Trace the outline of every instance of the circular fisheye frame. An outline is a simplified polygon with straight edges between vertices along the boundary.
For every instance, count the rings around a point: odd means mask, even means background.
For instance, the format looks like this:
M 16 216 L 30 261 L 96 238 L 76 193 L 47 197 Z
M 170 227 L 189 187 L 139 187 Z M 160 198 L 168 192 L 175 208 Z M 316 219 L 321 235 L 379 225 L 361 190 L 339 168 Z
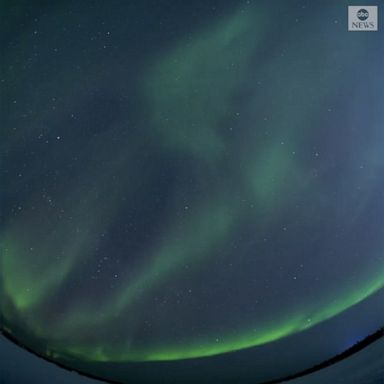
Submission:
M 368 19 L 369 17 L 369 13 L 368 11 L 364 9 L 360 9 L 357 13 L 357 18 L 362 21 L 364 21 Z
M 345 357 L 384 324 L 384 149 L 382 67 L 384 51 L 358 37 L 338 32 L 339 25 L 323 22 L 339 11 L 341 19 L 346 11 L 335 2 L 311 1 L 304 8 L 301 1 L 271 0 L 216 0 L 1 1 L 1 51 L 0 206 L 0 330 L 12 340 L 45 359 L 84 374 L 118 383 L 151 384 L 266 383 L 313 371 Z M 354 22 L 359 8 L 361 19 L 369 16 L 360 4 L 351 10 Z M 370 75 L 356 82 L 356 72 L 362 68 Z

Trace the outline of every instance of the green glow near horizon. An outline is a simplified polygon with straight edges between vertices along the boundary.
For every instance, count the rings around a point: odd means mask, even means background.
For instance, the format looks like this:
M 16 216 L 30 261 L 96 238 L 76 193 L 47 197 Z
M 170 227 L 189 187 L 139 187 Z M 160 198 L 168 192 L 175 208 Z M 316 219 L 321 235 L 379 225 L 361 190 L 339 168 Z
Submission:
M 244 150 L 236 154 L 234 162 L 242 165 L 232 169 L 241 190 L 238 197 L 230 195 L 236 189 L 222 181 L 213 184 L 213 192 L 192 203 L 193 209 L 180 215 L 183 197 L 175 194 L 173 217 L 159 231 L 160 235 L 148 246 L 135 274 L 121 284 L 108 298 L 87 307 L 75 297 L 60 319 L 46 327 L 38 316 L 33 316 L 65 283 L 78 264 L 86 262 L 98 244 L 95 238 L 106 230 L 117 214 L 122 195 L 128 200 L 135 192 L 135 181 L 142 175 L 131 165 L 141 149 L 131 149 L 129 141 L 112 145 L 103 151 L 103 134 L 94 135 L 88 151 L 100 157 L 100 164 L 111 163 L 110 168 L 103 168 L 104 176 L 91 166 L 84 168 L 85 177 L 77 181 L 68 196 L 61 197 L 65 207 L 81 230 L 76 231 L 72 224 L 46 219 L 38 223 L 34 221 L 34 214 L 22 213 L 1 235 L 0 274 L 1 292 L 14 308 L 8 313 L 0 301 L 0 308 L 5 317 L 23 317 L 34 336 L 49 340 L 48 349 L 56 357 L 75 357 L 88 361 L 163 361 L 207 357 L 263 345 L 303 331 L 334 317 L 364 300 L 384 287 L 384 274 L 381 261 L 352 287 L 343 281 L 338 292 L 324 293 L 317 303 L 295 308 L 284 317 L 261 324 L 256 319 L 234 335 L 225 330 L 214 336 L 192 337 L 181 344 L 166 342 L 151 345 L 143 350 L 128 347 L 132 330 L 128 328 L 124 347 L 99 339 L 87 345 L 75 339 L 90 327 L 94 327 L 95 334 L 105 326 L 113 328 L 115 318 L 127 317 L 163 283 L 176 277 L 187 263 L 197 269 L 210 262 L 217 249 L 225 253 L 227 237 L 247 220 L 243 201 L 251 202 L 266 217 L 262 223 L 267 226 L 274 220 L 292 196 L 306 192 L 315 201 L 323 201 L 328 191 L 317 181 L 313 181 L 309 167 L 294 155 L 300 150 L 300 141 L 310 130 L 308 118 L 318 105 L 304 100 L 305 111 L 301 111 L 301 102 L 286 102 L 302 68 L 298 67 L 275 101 L 281 107 L 273 122 L 261 128 L 269 131 L 268 139 L 261 149 L 256 141 L 261 137 L 258 127 L 253 127 L 253 114 L 249 117 L 252 134 L 244 130 Z M 214 175 L 228 164 L 225 160 L 226 150 L 230 153 L 232 142 L 226 138 L 227 131 L 224 122 L 236 125 L 237 113 L 235 99 L 238 91 L 247 81 L 246 73 L 251 70 L 255 51 L 265 35 L 263 28 L 268 15 L 255 7 L 254 12 L 245 13 L 238 11 L 192 34 L 188 41 L 182 39 L 153 60 L 146 70 L 141 92 L 146 102 L 150 125 L 149 129 L 161 151 L 181 154 L 198 165 L 197 169 L 207 171 L 202 177 L 204 181 L 214 179 Z M 363 176 L 357 175 L 351 162 L 349 178 L 369 185 L 379 170 L 373 167 Z M 320 82 L 332 82 L 334 73 L 327 71 L 322 81 L 315 78 L 312 92 L 322 98 L 328 94 Z M 364 212 L 366 201 L 355 192 L 350 198 L 350 204 L 356 203 L 355 220 Z M 381 145 L 364 154 L 368 164 L 371 155 L 376 168 L 382 166 Z M 110 191 L 108 173 L 127 175 L 117 190 Z M 264 68 L 264 75 L 272 81 L 271 89 L 279 89 L 278 81 L 272 77 L 276 68 Z M 46 235 L 54 225 L 57 235 L 47 240 Z M 255 108 L 260 98 L 259 94 L 251 104 Z M 38 252 L 30 245 L 37 241 Z M 122 129 L 119 125 L 112 128 L 117 132 Z
M 289 320 L 281 323 L 275 322 L 274 325 L 261 330 L 253 330 L 246 332 L 239 336 L 235 337 L 222 337 L 219 341 L 213 340 L 208 341 L 204 340 L 197 342 L 184 345 L 181 347 L 170 346 L 151 350 L 128 353 L 106 353 L 102 346 L 90 348 L 84 347 L 78 347 L 60 348 L 56 349 L 54 345 L 50 346 L 50 349 L 59 356 L 63 357 L 68 356 L 80 358 L 86 361 L 114 362 L 135 361 L 165 361 L 208 357 L 254 347 L 269 343 L 311 328 L 320 323 L 330 319 L 364 300 L 384 287 L 384 275 L 382 270 L 378 277 L 369 283 L 362 286 L 360 290 L 356 290 L 352 292 L 333 300 L 333 303 L 320 310 L 314 308 L 308 309 L 307 313 L 298 313 L 291 316 Z

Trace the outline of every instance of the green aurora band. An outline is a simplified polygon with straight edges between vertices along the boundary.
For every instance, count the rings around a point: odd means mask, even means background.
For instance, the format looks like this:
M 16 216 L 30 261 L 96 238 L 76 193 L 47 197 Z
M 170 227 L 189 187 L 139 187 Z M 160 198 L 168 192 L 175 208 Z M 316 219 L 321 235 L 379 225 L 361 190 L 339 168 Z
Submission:
M 247 134 L 247 140 L 241 143 L 242 151 L 232 153 L 231 140 L 223 134 L 222 123 L 230 120 L 231 127 L 240 118 L 234 100 L 239 89 L 249 87 L 247 75 L 257 57 L 259 44 L 265 39 L 267 10 L 255 8 L 253 12 L 238 10 L 218 22 L 195 32 L 187 41 L 182 40 L 154 59 L 155 64 L 143 70 L 141 85 L 142 98 L 147 103 L 148 123 L 156 137 L 156 149 L 161 153 L 181 153 L 194 163 L 194 171 L 204 187 L 212 193 L 194 199 L 191 194 L 186 205 L 183 196 L 188 193 L 188 185 L 179 193 L 175 192 L 170 210 L 175 213 L 181 205 L 190 211 L 185 219 L 166 218 L 159 234 L 146 249 L 145 261 L 134 266 L 134 272 L 122 282 L 116 282 L 117 289 L 109 296 L 98 298 L 97 302 L 87 302 L 86 297 L 74 298 L 73 303 L 65 307 L 62 315 L 47 326 L 44 309 L 78 272 L 79 265 L 91 263 L 94 251 L 102 240 L 96 234 L 109 232 L 119 211 L 122 193 L 132 199 L 141 189 L 132 181 L 143 177 L 133 164 L 146 144 L 139 137 L 119 143 L 107 143 L 107 132 L 91 138 L 87 148 L 81 177 L 75 178 L 70 192 L 58 192 L 60 207 L 46 209 L 46 202 L 33 204 L 33 209 L 20 212 L 1 233 L 0 278 L 2 326 L 12 332 L 12 322 L 20 319 L 30 334 L 38 339 L 47 340 L 47 355 L 57 358 L 64 357 L 78 358 L 85 361 L 162 361 L 206 357 L 263 345 L 311 328 L 358 304 L 384 287 L 384 266 L 381 256 L 373 259 L 353 282 L 340 282 L 332 292 L 314 295 L 310 305 L 293 304 L 289 314 L 280 313 L 273 319 L 254 319 L 252 324 L 238 324 L 234 331 L 221 330 L 215 335 L 202 331 L 200 335 L 177 342 L 159 340 L 142 347 L 129 343 L 137 323 L 133 316 L 161 285 L 182 275 L 186 265 L 197 274 L 202 268 L 214 265 L 230 236 L 249 221 L 249 201 L 257 217 L 252 229 L 261 239 L 278 222 L 285 208 L 297 203 L 296 196 L 307 197 L 307 223 L 318 215 L 315 207 L 324 205 L 324 197 L 331 192 L 297 154 L 306 139 L 311 135 L 310 116 L 316 112 L 316 105 L 306 101 L 311 99 L 324 100 L 334 92 L 333 82 L 336 76 L 327 62 L 321 79 L 313 78 L 305 65 L 286 69 L 286 86 L 281 90 L 278 79 L 272 75 L 280 69 L 265 65 L 260 68 L 261 77 L 270 79 L 270 89 L 279 91 L 272 97 L 279 110 L 271 119 L 271 111 L 265 111 L 265 126 L 259 130 L 255 126 Z M 355 173 L 353 158 L 347 161 L 347 184 L 372 185 L 377 173 L 383 168 L 381 145 L 361 149 L 361 157 L 372 167 L 364 175 Z M 367 187 L 364 200 L 359 193 L 348 195 L 355 212 L 349 212 L 349 207 L 340 206 L 339 214 L 347 217 L 350 225 L 359 220 L 373 191 Z M 126 318 L 126 342 L 110 342 L 103 330 Z M 252 127 L 260 98 L 251 95 L 248 100 L 250 113 L 245 118 Z M 226 181 L 225 167 L 236 173 L 236 189 Z M 301 90 L 296 83 L 299 76 L 312 81 L 311 89 Z M 101 337 L 82 340 L 81 336 L 88 328 Z M 94 154 L 105 167 L 100 171 L 91 165 Z M 110 175 L 114 172 L 122 177 L 110 187 Z M 124 122 L 114 126 L 114 132 L 122 132 L 126 127 Z M 235 169 L 228 166 L 230 156 L 240 165 Z M 244 199 L 234 199 L 237 187 L 242 191 Z M 324 52 L 320 50 L 313 61 L 323 61 Z M 302 96 L 301 100 L 291 98 L 292 89 Z M 259 143 L 265 131 L 270 133 L 259 148 Z M 59 212 L 65 212 L 72 220 L 65 221 Z M 348 193 L 348 186 L 340 187 L 340 194 Z M 353 52 L 344 60 L 353 62 Z M 38 196 L 30 196 L 30 202 L 38 201 Z

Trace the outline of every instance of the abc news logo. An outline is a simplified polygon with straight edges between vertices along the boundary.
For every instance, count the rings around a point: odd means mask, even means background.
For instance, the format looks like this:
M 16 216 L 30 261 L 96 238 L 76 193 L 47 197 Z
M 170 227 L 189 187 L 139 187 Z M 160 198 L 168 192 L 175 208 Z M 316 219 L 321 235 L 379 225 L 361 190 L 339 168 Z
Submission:
M 364 21 L 368 19 L 369 18 L 369 14 L 367 10 L 363 9 L 360 9 L 357 14 L 357 18 L 362 21 Z M 371 24 L 373 25 L 372 21 Z
M 348 6 L 348 31 L 378 31 L 378 16 L 377 6 Z

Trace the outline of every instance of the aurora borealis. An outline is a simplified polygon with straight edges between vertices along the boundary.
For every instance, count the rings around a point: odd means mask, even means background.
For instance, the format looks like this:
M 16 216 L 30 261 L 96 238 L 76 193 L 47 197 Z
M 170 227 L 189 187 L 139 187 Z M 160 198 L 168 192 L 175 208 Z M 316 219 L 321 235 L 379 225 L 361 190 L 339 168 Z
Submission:
M 327 3 L 248 1 L 168 1 L 84 2 L 52 1 L 49 5 L 3 2 L 1 12 L 7 15 L 2 31 L 0 163 L 0 312 L 1 328 L 44 356 L 101 377 L 115 379 L 115 373 L 100 367 L 110 363 L 128 367 L 118 380 L 130 380 L 130 366 L 139 377 L 140 366 L 204 364 L 204 380 L 208 380 L 211 361 L 215 375 L 221 362 L 243 353 L 246 359 L 285 350 L 285 343 L 311 346 L 297 366 L 289 365 L 294 356 L 282 358 L 281 375 L 300 369 L 347 346 L 330 343 L 317 348 L 314 340 L 335 338 L 334 343 L 371 332 L 384 323 L 383 299 L 384 135 L 383 87 L 384 47 L 381 33 L 348 33 L 345 26 L 346 4 Z M 241 373 L 242 377 L 268 379 L 274 377 L 265 366 Z M 361 77 L 356 69 L 365 68 Z

